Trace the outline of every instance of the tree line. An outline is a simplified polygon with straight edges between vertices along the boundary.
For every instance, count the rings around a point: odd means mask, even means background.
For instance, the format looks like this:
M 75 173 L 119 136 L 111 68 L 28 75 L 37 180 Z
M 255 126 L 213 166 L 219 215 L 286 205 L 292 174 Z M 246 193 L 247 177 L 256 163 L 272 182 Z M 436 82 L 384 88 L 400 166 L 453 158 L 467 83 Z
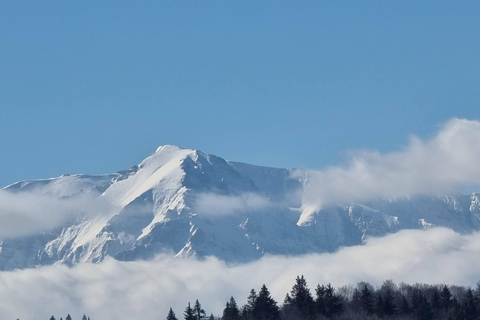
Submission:
M 287 293 L 281 305 L 273 299 L 267 287 L 264 283 L 258 291 L 251 289 L 244 306 L 239 307 L 233 296 L 228 300 L 221 316 L 208 315 L 197 299 L 192 307 L 189 301 L 180 319 L 174 312 L 170 307 L 166 320 L 315 320 L 333 319 L 338 320 L 376 320 L 380 319 L 411 320 L 480 320 L 480 281 L 475 288 L 454 285 L 438 284 L 433 285 L 418 283 L 413 285 L 402 283 L 398 285 L 391 280 L 384 281 L 381 286 L 376 288 L 367 282 L 360 282 L 355 285 L 348 285 L 336 289 L 330 284 L 325 285 L 319 284 L 315 287 L 313 295 L 309 288 L 306 280 L 303 276 L 297 276 L 291 291 Z M 91 320 L 85 314 L 81 320 Z M 68 314 L 65 320 L 73 320 Z M 57 320 L 52 314 L 50 320 Z
M 88 317 L 84 314 L 82 318 L 82 320 L 90 320 L 90 317 Z M 72 320 L 72 318 L 69 313 L 65 318 L 65 320 Z M 49 320 L 56 320 L 56 318 L 52 315 Z M 59 320 L 63 320 L 62 316 L 61 318 L 60 316 Z M 18 318 L 17 320 L 19 320 Z
M 475 289 L 468 287 L 441 284 L 431 285 L 418 283 L 413 285 L 402 283 L 398 285 L 391 280 L 384 281 L 382 285 L 377 288 L 366 282 L 360 282 L 355 286 L 349 285 L 334 289 L 331 284 L 324 285 L 318 284 L 312 294 L 303 275 L 297 277 L 291 291 L 287 293 L 281 306 L 274 300 L 265 284 L 260 289 L 258 294 L 253 288 L 250 292 L 245 305 L 239 307 L 232 296 L 227 302 L 221 317 L 216 317 L 211 313 L 208 317 L 197 298 L 192 308 L 189 302 L 183 313 L 183 318 L 178 318 L 170 307 L 166 320 L 314 320 L 334 319 L 339 320 L 374 320 L 378 319 L 411 320 L 480 320 L 480 281 Z

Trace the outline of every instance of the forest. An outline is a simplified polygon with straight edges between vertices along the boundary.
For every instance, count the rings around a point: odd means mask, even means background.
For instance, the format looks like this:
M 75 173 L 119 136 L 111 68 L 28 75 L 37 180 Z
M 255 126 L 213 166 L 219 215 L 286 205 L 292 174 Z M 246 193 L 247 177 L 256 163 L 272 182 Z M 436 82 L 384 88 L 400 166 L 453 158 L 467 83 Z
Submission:
M 251 289 L 244 306 L 238 306 L 233 296 L 226 303 L 222 315 L 207 314 L 197 298 L 193 306 L 189 301 L 181 316 L 177 316 L 171 307 L 166 317 L 167 320 L 314 320 L 332 319 L 341 320 L 369 320 L 382 319 L 405 320 L 469 320 L 480 319 L 480 281 L 475 288 L 454 285 L 438 284 L 433 285 L 418 283 L 412 285 L 403 283 L 397 285 L 391 280 L 384 281 L 381 286 L 377 288 L 366 282 L 360 282 L 355 285 L 348 285 L 336 289 L 330 284 L 325 285 L 319 284 L 315 287 L 313 295 L 309 288 L 306 280 L 303 275 L 297 277 L 291 291 L 286 294 L 282 305 L 274 300 L 265 284 L 257 291 Z M 85 314 L 81 320 L 91 320 Z M 69 314 L 64 320 L 72 320 Z M 57 320 L 53 315 L 49 320 Z M 166 319 L 161 316 L 157 319 Z

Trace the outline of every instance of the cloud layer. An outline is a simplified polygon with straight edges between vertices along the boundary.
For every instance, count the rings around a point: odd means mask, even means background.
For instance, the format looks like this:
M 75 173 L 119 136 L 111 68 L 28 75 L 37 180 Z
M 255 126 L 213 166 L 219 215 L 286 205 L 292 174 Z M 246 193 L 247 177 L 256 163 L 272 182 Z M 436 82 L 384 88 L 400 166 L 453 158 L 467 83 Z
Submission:
M 271 206 L 267 198 L 261 196 L 253 193 L 246 193 L 234 196 L 232 195 L 224 195 L 212 193 L 202 193 L 197 196 L 195 202 L 195 211 L 202 214 L 211 215 L 226 215 L 235 213 L 241 211 L 253 211 L 266 208 L 266 207 Z
M 264 282 L 280 304 L 285 294 L 289 292 L 297 275 L 304 274 L 312 290 L 319 283 L 331 283 L 336 287 L 364 280 L 380 286 L 384 279 L 392 279 L 396 282 L 407 282 L 442 283 L 474 286 L 480 278 L 480 233 L 469 235 L 459 235 L 450 230 L 438 228 L 424 231 L 416 230 L 404 231 L 382 238 L 372 238 L 363 246 L 346 248 L 332 254 L 320 254 L 297 257 L 270 256 L 249 264 L 230 266 L 212 258 L 201 261 L 190 259 L 177 259 L 170 256 L 159 256 L 154 261 L 122 262 L 109 259 L 100 264 L 81 264 L 71 268 L 63 266 L 53 266 L 0 273 L 0 319 L 48 319 L 53 313 L 58 318 L 69 313 L 78 320 L 85 312 L 94 319 L 113 319 L 124 320 L 138 318 L 149 320 L 165 318 L 170 305 L 180 317 L 188 301 L 193 302 L 198 298 L 207 312 L 220 315 L 229 297 L 233 295 L 239 305 L 243 305 L 251 288 L 258 289 Z
M 461 190 L 465 188 L 480 184 L 480 122 L 454 118 L 450 120 L 442 126 L 436 135 L 431 140 L 422 140 L 412 135 L 409 145 L 402 151 L 385 154 L 365 151 L 355 153 L 346 167 L 333 167 L 320 171 L 309 171 L 304 197 L 304 204 L 311 206 L 320 206 L 333 203 L 359 201 L 380 197 L 384 198 L 407 197 L 422 194 L 443 194 Z

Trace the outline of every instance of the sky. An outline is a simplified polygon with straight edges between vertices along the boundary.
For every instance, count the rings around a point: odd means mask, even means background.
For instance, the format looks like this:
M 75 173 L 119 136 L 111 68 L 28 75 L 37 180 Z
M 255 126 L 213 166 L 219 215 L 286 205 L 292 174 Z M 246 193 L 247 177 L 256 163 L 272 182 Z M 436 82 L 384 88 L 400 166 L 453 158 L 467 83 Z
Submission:
M 480 98 L 480 3 L 476 1 L 282 1 L 74 1 L 17 1 L 0 1 L 0 187 L 25 179 L 49 178 L 68 173 L 102 174 L 114 172 L 137 164 L 165 143 L 196 149 L 228 159 L 267 166 L 315 169 L 306 190 L 314 206 L 321 206 L 325 201 L 362 200 L 373 197 L 408 196 L 425 192 L 439 193 L 479 184 Z M 0 273 L 0 301 L 0 319 L 47 319 L 53 312 L 58 318 L 69 313 L 77 320 L 85 312 L 95 320 L 114 316 L 119 320 L 135 318 L 156 319 L 164 317 L 171 305 L 179 316 L 188 302 L 198 298 L 208 312 L 219 313 L 232 294 L 242 306 L 250 289 L 266 284 L 280 303 L 298 274 L 304 274 L 312 289 L 318 282 L 341 286 L 363 280 L 379 286 L 386 279 L 409 282 L 446 283 L 472 286 L 478 281 L 480 233 L 461 235 L 446 229 L 436 228 L 426 231 L 406 230 L 381 238 L 368 239 L 364 246 L 345 248 L 333 253 L 291 258 L 267 256 L 248 265 L 228 266 L 214 258 L 201 261 L 160 256 L 151 261 L 122 262 L 109 259 L 99 264 L 80 264 L 72 268 L 60 265 Z M 21 199 L 0 191 L 0 230 L 3 234 L 23 236 L 68 219 L 75 202 L 67 205 L 33 194 Z M 221 198 L 216 201 L 234 211 L 246 204 Z M 247 203 L 262 206 L 262 201 L 249 195 Z M 212 198 L 199 199 L 211 205 Z
M 441 126 L 453 118 L 478 120 L 480 69 L 480 3 L 473 1 L 452 2 L 448 1 L 336 1 L 204 1 L 176 2 L 172 1 L 138 2 L 127 1 L 35 2 L 19 0 L 0 3 L 0 181 L 2 187 L 19 180 L 45 178 L 74 173 L 98 174 L 114 172 L 138 163 L 162 145 L 171 144 L 200 150 L 233 160 L 268 166 L 320 169 L 345 163 L 351 151 L 365 150 L 387 153 L 408 148 L 412 134 L 424 140 L 435 136 Z

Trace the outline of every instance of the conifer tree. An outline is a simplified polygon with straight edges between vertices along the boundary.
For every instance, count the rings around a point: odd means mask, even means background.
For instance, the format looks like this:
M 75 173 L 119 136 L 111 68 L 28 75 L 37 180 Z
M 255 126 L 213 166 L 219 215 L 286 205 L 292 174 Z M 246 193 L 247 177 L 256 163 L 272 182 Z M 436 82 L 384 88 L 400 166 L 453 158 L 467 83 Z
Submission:
M 479 305 L 480 308 L 480 280 L 478 283 L 477 281 L 477 284 L 476 288 L 474 292 L 474 295 L 475 299 Z
M 407 299 L 404 294 L 401 298 L 400 313 L 404 315 L 409 315 L 411 313 L 411 309 Z
M 175 313 L 174 312 L 170 306 L 169 312 L 166 319 L 169 320 L 179 320 L 176 317 Z
M 412 309 L 415 311 L 419 308 L 423 301 L 424 296 L 419 288 L 416 287 L 412 289 L 411 295 L 411 299 Z
M 394 300 L 394 294 L 397 287 L 392 280 L 386 280 L 382 285 L 378 293 L 379 297 L 378 298 L 378 313 L 382 315 L 388 316 L 392 316 L 396 311 Z
M 373 296 L 370 290 L 367 285 L 365 283 L 362 289 L 360 297 L 360 301 L 361 309 L 365 312 L 369 314 L 373 313 L 374 309 L 374 305 Z
M 350 309 L 354 311 L 358 311 L 362 310 L 361 305 L 361 293 L 359 289 L 357 288 L 353 289 L 352 298 L 349 304 Z
M 440 307 L 443 308 L 444 312 L 448 312 L 449 308 L 450 309 L 452 297 L 451 293 L 449 289 L 445 284 L 440 294 L 440 300 L 439 298 Z
M 476 305 L 474 296 L 473 292 L 471 288 L 468 288 L 465 294 L 464 300 L 463 307 L 465 318 L 467 320 L 473 320 L 478 319 L 478 317 L 479 313 Z
M 240 312 L 236 303 L 236 302 L 232 296 L 229 301 L 226 304 L 226 306 L 223 312 L 222 320 L 238 320 L 240 317 Z
M 252 288 L 248 297 L 247 298 L 247 304 L 246 306 L 247 312 L 252 312 L 256 302 L 257 296 L 256 291 Z
M 292 299 L 289 294 L 290 293 L 287 293 L 284 299 L 283 306 L 284 308 L 288 308 L 292 306 Z
M 431 306 L 434 313 L 434 314 L 438 315 L 442 310 L 440 302 L 440 296 L 439 291 L 435 286 L 433 289 L 433 293 L 431 297 Z
M 184 312 L 184 320 L 196 320 L 193 309 L 192 309 L 189 301 L 188 304 Z
M 290 295 L 291 301 L 290 305 L 298 311 L 300 318 L 305 319 L 309 319 L 314 317 L 314 301 L 312 297 L 306 281 L 303 275 L 300 277 L 297 276 L 296 281 L 291 291 Z
M 275 300 L 271 297 L 270 293 L 264 283 L 264 285 L 261 288 L 259 293 L 255 301 L 255 304 L 252 312 L 255 320 L 275 320 L 280 319 L 279 309 Z
M 69 313 L 65 319 L 66 320 L 72 320 L 71 316 L 70 315 Z
M 432 320 L 434 316 L 431 307 L 426 298 L 423 294 L 421 294 L 419 299 L 420 301 L 418 306 L 416 309 L 417 320 Z
M 82 320 L 87 320 L 87 318 L 85 314 L 84 314 L 82 318 Z
M 343 310 L 343 303 L 341 299 L 338 295 L 335 294 L 335 289 L 330 285 L 332 284 L 328 284 L 325 288 L 324 302 L 325 306 L 325 316 L 329 317 L 340 314 Z
M 250 291 L 248 298 L 247 296 L 247 301 L 246 305 L 243 306 L 242 311 L 242 319 L 252 319 L 253 317 L 253 311 L 257 297 L 256 291 L 252 288 Z
M 384 314 L 383 305 L 384 305 L 382 295 L 379 293 L 377 293 L 377 299 L 376 310 L 376 314 L 381 318 L 383 318 Z
M 318 284 L 315 291 L 316 293 L 316 301 L 315 299 L 316 312 L 319 314 L 325 315 L 326 313 L 325 297 L 326 291 L 326 287 L 323 285 Z
M 298 318 L 298 313 L 296 309 L 293 305 L 292 303 L 292 299 L 289 294 L 290 293 L 287 293 L 284 299 L 284 301 L 282 307 L 282 320 L 283 318 L 290 319 L 295 319 L 297 316 Z
M 51 320 L 56 320 L 54 316 L 52 315 L 50 319 Z
M 461 305 L 455 297 L 453 297 L 451 301 L 451 305 L 449 314 L 449 318 L 457 320 L 458 319 L 463 319 L 463 311 Z
M 206 318 L 206 313 L 204 309 L 202 309 L 201 304 L 200 304 L 198 299 L 197 299 L 194 306 L 193 311 L 194 315 L 196 320 L 201 320 Z

